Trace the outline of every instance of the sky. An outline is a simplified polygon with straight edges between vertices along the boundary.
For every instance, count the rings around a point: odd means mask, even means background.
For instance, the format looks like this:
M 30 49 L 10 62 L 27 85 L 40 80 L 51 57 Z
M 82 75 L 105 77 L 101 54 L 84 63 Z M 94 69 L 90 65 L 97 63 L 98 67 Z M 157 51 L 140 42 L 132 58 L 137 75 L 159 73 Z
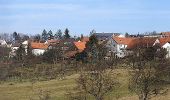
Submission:
M 169 3 L 170 5 L 170 0 L 0 0 L 0 33 L 4 32 L 8 33 L 12 33 L 15 31 L 19 33 L 34 34 L 41 34 L 44 28 L 48 31 L 52 30 L 54 34 L 60 28 L 63 32 L 67 28 L 69 29 L 72 36 L 81 34 L 88 35 L 90 31 L 94 29 L 98 32 L 114 32 L 123 33 L 127 32 L 131 34 L 135 34 L 139 33 L 155 31 L 159 32 L 166 31 L 170 31 L 170 10 Z

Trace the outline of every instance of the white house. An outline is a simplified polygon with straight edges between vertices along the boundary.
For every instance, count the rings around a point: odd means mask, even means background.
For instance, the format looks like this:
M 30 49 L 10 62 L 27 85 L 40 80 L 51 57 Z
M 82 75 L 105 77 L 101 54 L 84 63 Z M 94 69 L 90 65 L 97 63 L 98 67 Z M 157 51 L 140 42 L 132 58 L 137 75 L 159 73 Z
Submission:
M 164 47 L 167 51 L 167 53 L 166 58 L 170 58 L 170 42 L 165 43 L 162 47 L 163 49 Z
M 159 45 L 163 48 L 164 48 L 168 51 L 167 52 L 166 58 L 170 58 L 170 37 L 161 37 L 163 38 L 159 38 L 155 41 L 154 45 L 158 44 Z
M 33 42 L 31 43 L 32 53 L 37 56 L 44 54 L 45 50 L 46 52 L 48 48 L 48 44 L 42 43 Z
M 137 47 L 152 47 L 156 39 L 154 38 L 149 38 L 143 37 L 145 38 L 131 37 L 117 36 L 112 38 L 107 42 L 107 46 L 110 51 L 114 53 L 117 57 L 122 58 L 129 55 L 130 54 L 131 54 L 133 49 Z
M 23 42 L 22 43 L 23 48 L 24 46 L 25 52 L 27 55 L 28 43 L 30 41 L 26 40 Z
M 106 44 L 107 49 L 108 47 L 109 52 L 113 52 L 117 57 L 122 58 L 126 56 L 127 54 L 128 56 L 128 53 L 126 49 L 128 48 L 128 45 L 130 45 L 134 39 L 134 38 L 120 37 L 116 37 L 118 36 L 114 37 L 108 40 Z
M 20 46 L 20 44 L 19 43 L 16 43 L 12 44 L 11 48 L 10 57 L 12 57 L 16 55 L 16 52 Z
M 0 46 L 7 46 L 7 42 L 4 40 L 0 40 Z

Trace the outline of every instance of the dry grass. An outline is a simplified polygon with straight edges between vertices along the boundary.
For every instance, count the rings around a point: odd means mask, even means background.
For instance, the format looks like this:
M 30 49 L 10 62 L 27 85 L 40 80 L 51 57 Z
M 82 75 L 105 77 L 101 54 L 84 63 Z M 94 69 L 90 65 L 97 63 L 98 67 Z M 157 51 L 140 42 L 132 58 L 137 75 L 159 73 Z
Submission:
M 34 100 L 38 100 L 38 97 L 41 96 L 39 92 L 42 90 L 44 94 L 42 95 L 46 95 L 48 93 L 50 94 L 51 100 L 66 100 L 68 99 L 65 94 L 66 94 L 68 90 L 70 90 L 74 87 L 76 86 L 75 81 L 75 80 L 78 76 L 78 74 L 73 74 L 75 75 L 67 76 L 65 80 L 53 80 L 47 81 L 35 82 L 32 86 L 32 82 L 16 83 L 7 82 L 9 83 L 0 84 L 0 100 L 30 100 L 30 98 Z M 128 91 L 128 87 L 129 75 L 128 70 L 124 69 L 117 69 L 112 72 L 116 74 L 118 79 L 121 84 L 120 87 L 111 93 L 110 93 L 104 98 L 107 100 L 138 100 L 138 98 L 135 94 L 131 93 Z M 152 99 L 153 100 L 170 100 L 170 93 L 167 94 L 169 95 L 159 96 Z

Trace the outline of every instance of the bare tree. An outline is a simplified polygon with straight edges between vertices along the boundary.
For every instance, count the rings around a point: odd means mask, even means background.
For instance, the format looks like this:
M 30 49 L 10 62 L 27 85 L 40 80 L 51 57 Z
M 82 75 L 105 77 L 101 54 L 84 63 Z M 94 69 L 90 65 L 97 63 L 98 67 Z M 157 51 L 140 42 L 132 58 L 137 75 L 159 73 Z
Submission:
M 138 50 L 140 52 L 135 51 L 133 54 L 138 56 L 134 56 L 136 60 L 134 60 L 135 62 L 134 67 L 133 65 L 132 77 L 130 81 L 129 88 L 130 90 L 134 92 L 138 95 L 140 100 L 148 100 L 157 95 L 160 94 L 166 93 L 167 89 L 166 87 L 167 85 L 167 81 L 168 81 L 165 74 L 164 74 L 166 71 L 166 69 L 169 69 L 168 65 L 166 61 L 165 56 L 166 53 L 164 53 L 165 51 L 160 48 L 150 47 L 151 48 L 146 48 Z
M 84 90 L 85 93 L 88 94 L 92 95 L 95 99 L 96 100 L 104 100 L 104 96 L 108 93 L 112 91 L 118 86 L 118 82 L 114 79 L 110 72 L 108 72 L 105 70 L 101 71 L 89 71 L 81 73 L 81 74 L 77 81 L 78 85 L 81 90 Z

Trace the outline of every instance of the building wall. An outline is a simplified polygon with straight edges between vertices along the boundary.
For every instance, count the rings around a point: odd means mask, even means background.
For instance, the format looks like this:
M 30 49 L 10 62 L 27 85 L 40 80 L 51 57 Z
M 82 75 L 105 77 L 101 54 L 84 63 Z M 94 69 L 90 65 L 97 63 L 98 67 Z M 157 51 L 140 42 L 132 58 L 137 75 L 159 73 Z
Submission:
M 167 43 L 161 47 L 165 48 L 167 51 L 167 53 L 166 58 L 170 58 L 170 43 Z
M 39 55 L 43 55 L 46 50 L 40 49 L 34 49 L 33 48 L 32 53 L 37 56 Z
M 128 51 L 124 50 L 127 48 L 127 45 L 121 44 L 117 44 L 117 42 L 112 39 L 110 39 L 110 41 L 109 39 L 106 45 L 106 46 L 108 49 L 110 51 L 114 53 L 115 53 L 116 56 L 121 58 L 125 57 L 127 53 L 126 52 Z

